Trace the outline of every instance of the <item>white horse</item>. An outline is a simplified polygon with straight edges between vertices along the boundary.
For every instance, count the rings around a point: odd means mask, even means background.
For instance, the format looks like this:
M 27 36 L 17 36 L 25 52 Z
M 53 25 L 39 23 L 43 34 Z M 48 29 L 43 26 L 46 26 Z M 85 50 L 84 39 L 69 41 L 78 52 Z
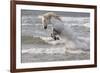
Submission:
M 80 40 L 79 38 L 78 40 L 78 36 L 75 34 L 70 26 L 65 26 L 63 22 L 60 17 L 60 16 L 57 15 L 53 12 L 50 12 L 46 13 L 41 16 L 42 20 L 42 22 L 44 29 L 45 29 L 49 28 L 47 27 L 49 23 L 51 23 L 53 28 L 54 28 L 54 31 L 52 31 L 57 33 L 55 34 L 56 33 L 52 33 L 56 39 L 56 35 L 59 35 L 60 38 L 65 40 L 66 48 L 67 49 L 71 48 L 72 49 L 80 49 L 89 48 L 87 47 L 88 45 L 87 44 L 83 42 L 83 44 Z

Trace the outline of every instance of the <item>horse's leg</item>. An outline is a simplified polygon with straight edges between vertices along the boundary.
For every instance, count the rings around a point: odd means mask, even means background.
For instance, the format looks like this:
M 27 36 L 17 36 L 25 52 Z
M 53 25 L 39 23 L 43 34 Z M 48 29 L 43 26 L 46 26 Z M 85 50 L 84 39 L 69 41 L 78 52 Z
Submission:
M 55 40 L 56 40 L 56 36 L 52 33 L 51 32 L 51 37 Z
M 59 40 L 59 37 L 57 37 L 57 33 L 53 28 L 53 33 L 51 33 L 51 37 L 55 40 Z
M 59 40 L 59 37 L 58 37 L 52 33 L 51 32 L 51 37 L 55 40 Z

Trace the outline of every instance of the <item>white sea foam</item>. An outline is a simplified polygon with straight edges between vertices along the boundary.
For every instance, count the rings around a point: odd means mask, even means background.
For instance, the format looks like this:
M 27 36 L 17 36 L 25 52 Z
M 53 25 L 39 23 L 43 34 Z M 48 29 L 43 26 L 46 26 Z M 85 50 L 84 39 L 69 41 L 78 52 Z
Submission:
M 54 48 L 44 48 L 46 49 L 42 48 L 32 48 L 24 50 L 22 50 L 22 53 L 26 53 L 31 54 L 31 53 L 36 54 L 40 54 L 44 53 L 49 54 L 64 54 L 65 53 L 65 49 L 63 48 L 58 48 L 60 47 L 56 48 L 58 47 Z
M 39 37 L 46 42 L 46 43 L 54 45 L 58 44 L 62 44 L 66 41 L 62 40 L 56 40 L 56 42 L 53 38 L 49 37 Z
M 33 54 L 40 54 L 44 53 L 49 54 L 65 54 L 70 53 L 74 54 L 87 53 L 84 51 L 80 50 L 76 50 L 68 49 L 67 51 L 65 47 L 58 47 L 54 48 L 52 47 L 50 48 L 44 48 L 46 49 L 42 48 L 34 48 L 26 49 L 22 50 L 23 55 L 24 53 Z

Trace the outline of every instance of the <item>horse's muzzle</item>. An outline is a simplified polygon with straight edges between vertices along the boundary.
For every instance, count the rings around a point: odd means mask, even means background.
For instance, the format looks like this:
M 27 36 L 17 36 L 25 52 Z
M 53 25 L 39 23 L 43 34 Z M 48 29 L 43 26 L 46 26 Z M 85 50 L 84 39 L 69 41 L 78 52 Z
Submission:
M 47 26 L 44 26 L 44 29 L 47 29 Z

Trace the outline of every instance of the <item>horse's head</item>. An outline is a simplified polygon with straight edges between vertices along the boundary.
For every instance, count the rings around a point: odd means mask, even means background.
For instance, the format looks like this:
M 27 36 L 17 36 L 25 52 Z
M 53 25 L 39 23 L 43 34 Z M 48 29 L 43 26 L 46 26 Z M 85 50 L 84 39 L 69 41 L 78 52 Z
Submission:
M 49 13 L 46 13 L 39 17 L 43 18 L 42 19 L 42 22 L 44 29 L 47 29 L 47 25 L 48 25 L 52 17 L 53 17 L 60 20 L 59 15 L 58 17 L 55 13 L 51 12 L 47 12 Z
M 44 29 L 47 29 L 47 26 L 49 22 L 48 23 L 49 19 L 48 21 L 47 16 L 42 16 L 42 22 Z

